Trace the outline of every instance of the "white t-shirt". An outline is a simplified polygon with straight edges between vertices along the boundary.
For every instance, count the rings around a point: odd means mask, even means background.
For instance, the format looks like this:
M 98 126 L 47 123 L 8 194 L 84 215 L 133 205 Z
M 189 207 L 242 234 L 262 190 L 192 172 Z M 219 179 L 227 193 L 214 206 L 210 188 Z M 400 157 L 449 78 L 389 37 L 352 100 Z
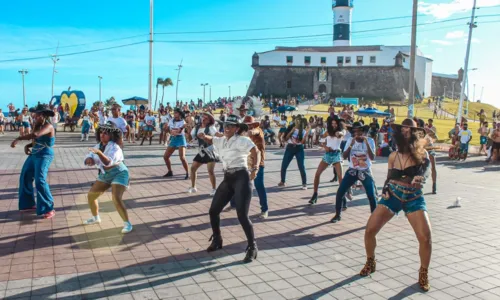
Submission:
M 459 132 L 460 142 L 464 144 L 469 142 L 469 140 L 472 136 L 472 132 L 468 129 L 466 130 L 460 130 Z
M 184 120 L 176 121 L 173 120 L 175 119 L 171 119 L 169 122 L 169 127 L 171 131 L 174 129 L 179 129 L 184 128 L 185 124 L 186 124 Z M 176 134 L 172 133 L 173 135 L 177 135 L 184 136 L 184 130 L 181 130 L 179 134 Z
M 100 111 L 98 111 L 99 125 L 105 125 L 107 121 L 107 117 Z
M 153 116 L 146 116 L 145 120 L 145 124 L 151 126 L 153 126 L 155 124 L 156 118 Z
M 296 129 L 295 130 L 290 137 L 287 142 L 289 144 L 302 144 L 302 140 L 299 140 L 299 131 L 300 130 Z M 301 137 L 306 137 L 307 133 L 307 130 L 303 129 L 303 136 Z
M 216 136 L 215 135 L 217 132 L 216 128 L 214 126 L 210 126 L 209 129 L 208 135 L 212 136 Z M 191 133 L 190 133 L 193 139 L 195 139 L 197 138 L 196 133 L 196 127 L 192 129 Z M 198 130 L 198 134 L 201 133 L 205 133 L 205 129 L 204 127 L 200 127 Z
M 282 128 L 286 128 L 287 126 L 287 121 L 285 120 L 283 120 L 279 122 L 280 127 Z
M 238 168 L 247 168 L 247 161 L 248 155 L 251 149 L 255 147 L 255 144 L 249 138 L 244 136 L 235 135 L 229 139 L 228 141 L 226 137 L 213 137 L 213 143 L 218 153 L 223 164 L 223 169 Z
M 164 124 L 169 122 L 170 120 L 170 116 L 168 115 L 161 115 L 160 118 L 160 123 Z
M 326 142 L 326 146 L 332 149 L 333 150 L 341 150 L 340 147 L 341 141 L 342 143 L 343 138 L 339 138 L 335 136 L 335 137 L 328 136 L 324 139 L 322 139 L 322 142 Z M 343 130 L 340 132 L 345 134 L 345 130 Z
M 372 163 L 368 155 L 368 150 L 367 145 L 363 142 L 360 143 L 356 141 L 352 148 L 351 147 L 349 167 L 353 169 L 360 170 L 366 170 L 371 168 Z M 374 153 L 375 150 L 375 141 L 371 138 L 367 137 L 368 143 Z M 352 141 L 352 137 L 347 140 L 343 150 L 345 152 L 349 147 Z
M 106 146 L 103 154 L 110 159 L 110 163 L 106 165 L 102 162 L 97 154 L 91 153 L 87 155 L 84 161 L 88 158 L 92 158 L 95 162 L 95 166 L 100 169 L 104 174 L 105 172 L 104 167 L 109 167 L 117 165 L 123 162 L 124 158 L 122 149 L 114 142 L 110 141 Z M 92 148 L 99 149 L 99 144 L 98 144 Z
M 112 122 L 118 128 L 123 132 L 121 133 L 126 133 L 127 131 L 127 123 L 125 119 L 121 117 L 116 118 L 112 117 L 110 117 L 106 120 Z

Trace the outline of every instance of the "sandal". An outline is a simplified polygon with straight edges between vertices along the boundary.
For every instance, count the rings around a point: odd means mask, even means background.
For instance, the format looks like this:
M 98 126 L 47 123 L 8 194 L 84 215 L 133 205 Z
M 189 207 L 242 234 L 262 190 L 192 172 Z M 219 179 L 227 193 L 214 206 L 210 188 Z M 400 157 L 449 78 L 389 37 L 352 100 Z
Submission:
M 368 276 L 376 271 L 376 262 L 374 257 L 369 257 L 371 258 L 368 258 L 366 263 L 365 264 L 364 268 L 360 271 L 360 276 L 364 276 L 362 277 Z
M 421 288 L 424 292 L 426 292 L 430 290 L 430 285 L 428 277 L 428 269 L 426 268 L 421 267 L 419 271 L 419 284 Z
M 54 217 L 55 215 L 55 211 L 53 210 L 43 215 L 43 219 L 50 219 Z

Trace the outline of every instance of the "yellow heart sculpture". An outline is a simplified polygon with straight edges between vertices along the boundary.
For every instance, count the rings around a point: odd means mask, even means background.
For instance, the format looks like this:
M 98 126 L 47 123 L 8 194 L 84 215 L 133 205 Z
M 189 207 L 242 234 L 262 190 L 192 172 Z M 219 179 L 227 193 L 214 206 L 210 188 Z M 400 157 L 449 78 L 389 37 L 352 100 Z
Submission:
M 60 104 L 64 109 L 66 106 L 66 104 L 68 104 L 70 109 L 69 113 L 70 117 L 73 117 L 78 105 L 78 98 L 76 94 L 72 92 L 71 93 L 65 92 L 63 92 L 61 96 Z

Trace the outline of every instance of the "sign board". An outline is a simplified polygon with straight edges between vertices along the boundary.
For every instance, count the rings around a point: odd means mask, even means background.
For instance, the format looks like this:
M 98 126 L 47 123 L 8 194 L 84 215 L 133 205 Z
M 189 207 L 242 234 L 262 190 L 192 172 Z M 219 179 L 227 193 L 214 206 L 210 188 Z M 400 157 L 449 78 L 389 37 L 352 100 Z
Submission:
M 354 105 L 358 106 L 359 104 L 359 98 L 335 98 L 335 102 L 338 104 L 345 105 Z

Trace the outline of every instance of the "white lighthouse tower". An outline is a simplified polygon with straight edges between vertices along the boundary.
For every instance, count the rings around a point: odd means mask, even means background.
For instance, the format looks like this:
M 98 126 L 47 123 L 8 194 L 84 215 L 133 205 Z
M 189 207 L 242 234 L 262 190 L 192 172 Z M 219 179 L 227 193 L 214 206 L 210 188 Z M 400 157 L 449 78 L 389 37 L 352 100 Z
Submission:
M 350 37 L 350 30 L 351 20 L 353 5 L 353 0 L 332 0 L 332 7 L 334 15 L 334 27 L 333 46 L 351 46 Z

